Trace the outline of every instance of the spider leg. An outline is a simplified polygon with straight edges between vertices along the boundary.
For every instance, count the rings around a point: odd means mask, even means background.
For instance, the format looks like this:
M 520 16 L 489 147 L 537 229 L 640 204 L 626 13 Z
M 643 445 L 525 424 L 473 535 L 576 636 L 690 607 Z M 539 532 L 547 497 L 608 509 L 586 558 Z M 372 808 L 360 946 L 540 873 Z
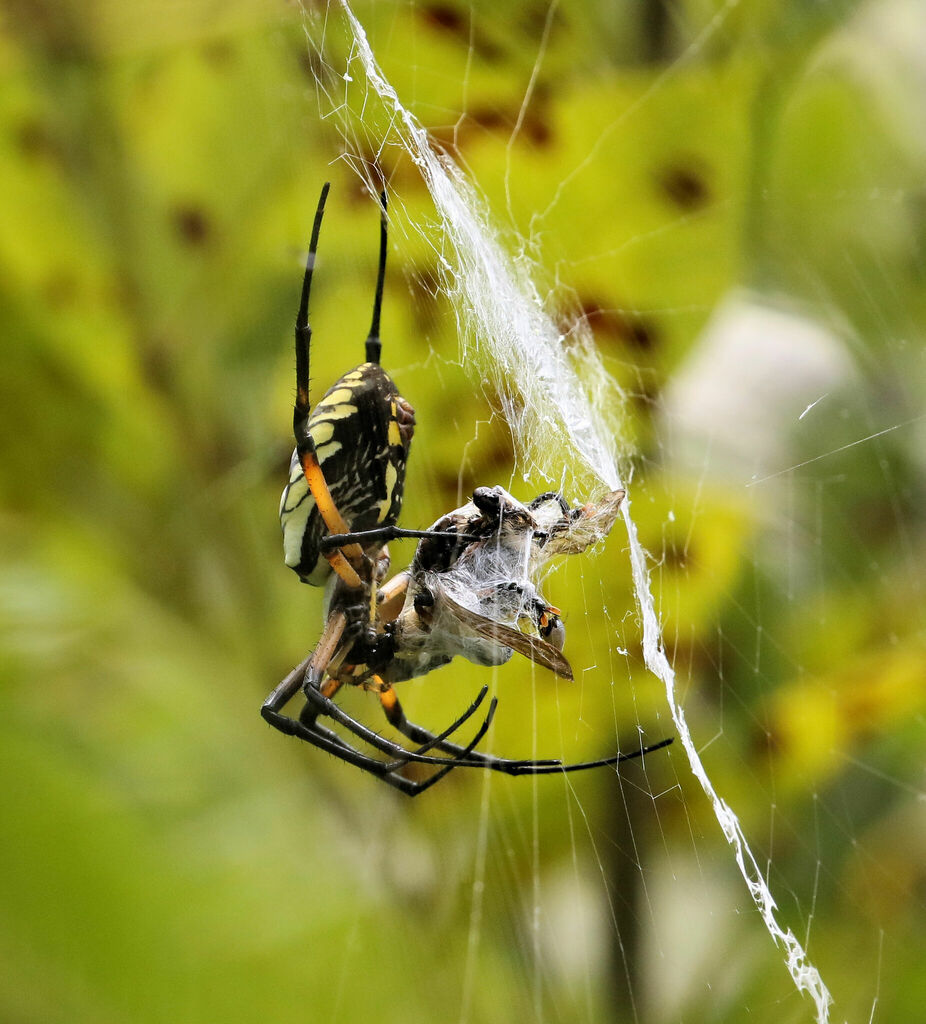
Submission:
M 313 700 L 306 704 L 294 733 L 302 739 L 379 778 L 408 795 L 413 796 L 431 787 L 457 765 L 458 758 L 436 758 L 424 756 L 428 750 L 444 741 L 448 735 L 457 730 L 477 709 L 485 698 L 488 688 L 484 687 L 469 708 L 445 730 L 422 745 L 416 751 L 409 751 L 370 731 L 342 712 L 329 699 L 341 685 L 329 679 L 325 686 L 314 692 L 338 712 L 335 719 L 356 734 L 359 727 L 360 737 L 384 752 L 400 752 L 399 756 L 390 761 L 383 761 L 360 752 L 331 730 L 316 721 L 319 716 L 326 713 Z M 487 715 L 466 747 L 459 747 L 461 757 L 467 757 L 484 736 L 491 724 L 497 705 L 497 699 L 492 699 Z M 440 769 L 423 780 L 409 780 L 398 771 L 411 762 L 437 765 Z
M 455 759 L 426 779 L 412 782 L 414 789 L 403 789 L 409 796 L 415 796 L 432 786 L 458 765 L 459 759 Z M 461 749 L 460 759 L 469 756 L 488 730 L 495 713 L 497 705 L 497 699 L 493 698 L 487 715 L 480 728 L 466 747 Z M 407 782 L 411 781 L 401 776 L 397 776 Z M 440 747 L 440 741 L 437 745 Z
M 314 654 L 309 656 L 290 672 L 274 689 L 265 700 L 261 707 L 262 717 L 272 725 L 284 733 L 293 734 L 292 730 L 284 724 L 289 719 L 279 713 L 281 708 L 286 705 L 298 691 Z
M 450 727 L 436 737 L 430 735 L 422 751 L 411 751 L 388 740 L 347 714 L 331 698 L 340 686 L 334 681 L 323 682 L 328 666 L 338 650 L 347 625 L 346 613 L 338 611 L 331 616 L 315 651 L 283 679 L 263 703 L 261 713 L 265 720 L 285 734 L 292 735 L 339 755 L 354 749 L 333 731 L 317 722 L 318 716 L 325 716 L 342 725 L 358 738 L 391 757 L 392 762 L 382 762 L 367 757 L 371 764 L 382 765 L 384 771 L 393 771 L 412 760 L 442 766 L 448 764 L 448 758 L 428 757 L 426 752 L 457 729 L 478 710 L 488 691 L 488 687 L 484 687 L 470 706 Z M 308 705 L 298 720 L 282 713 L 283 708 L 299 689 L 301 684 Z M 489 722 L 494 714 L 494 700 L 488 714 Z M 361 759 L 365 756 L 353 750 Z
M 379 778 L 408 795 L 414 796 L 428 788 L 455 767 L 481 768 L 515 776 L 563 773 L 613 765 L 651 753 L 672 743 L 672 738 L 631 752 L 593 761 L 565 764 L 557 760 L 520 760 L 500 758 L 475 752 L 474 748 L 486 733 L 495 714 L 497 700 L 493 698 L 486 716 L 472 740 L 464 747 L 448 741 L 447 737 L 457 730 L 479 707 L 488 692 L 485 686 L 467 710 L 445 730 L 435 735 L 408 720 L 391 687 L 382 691 L 381 702 L 390 723 L 420 747 L 412 752 L 387 740 L 343 712 L 331 699 L 341 684 L 331 679 L 319 687 L 315 678 L 306 686 L 307 704 L 298 721 L 282 714 L 280 710 L 297 692 L 303 680 L 316 674 L 314 653 L 293 670 L 275 689 L 261 707 L 263 717 L 282 732 L 295 736 Z M 316 721 L 321 714 L 330 717 L 369 744 L 394 758 L 390 761 L 383 761 L 360 752 L 331 730 Z M 426 779 L 416 782 L 396 773 L 410 762 L 436 765 L 440 770 Z M 451 754 L 450 758 L 430 757 L 426 752 L 432 748 Z
M 313 225 L 295 328 L 296 390 L 293 418 L 293 427 L 299 461 L 305 478 L 325 526 L 331 533 L 346 534 L 349 528 L 333 499 L 319 461 L 315 442 L 310 429 L 310 364 L 312 329 L 309 322 L 308 309 L 319 235 L 330 184 L 325 182 L 320 195 Z M 348 542 L 334 550 L 330 546 L 322 551 L 335 573 L 352 589 L 361 589 L 364 583 L 358 571 L 367 564 L 359 544 Z M 380 343 L 378 337 L 386 254 L 386 232 L 385 193 L 381 198 L 382 208 L 380 262 L 371 332 L 366 345 L 367 360 L 379 363 Z
M 322 693 L 315 681 L 310 679 L 312 668 L 310 664 L 304 689 L 309 710 L 304 711 L 299 722 L 294 725 L 303 727 L 307 731 L 320 730 L 330 733 L 329 738 L 341 739 L 316 722 L 318 716 L 327 717 L 341 725 L 359 739 L 392 758 L 390 762 L 375 762 L 384 766 L 386 770 L 393 771 L 411 762 L 441 766 L 458 764 L 456 757 L 447 758 L 427 755 L 428 751 L 444 742 L 448 736 L 459 729 L 477 710 L 487 695 L 488 687 L 484 686 L 473 702 L 451 725 L 437 735 L 426 733 L 426 737 L 417 750 L 409 750 L 399 744 L 393 742 L 355 719 Z M 492 700 L 487 717 L 489 724 L 494 716 L 497 701 Z M 297 730 L 294 734 L 307 739 L 302 730 Z M 457 747 L 457 751 L 464 752 L 467 748 Z M 484 729 L 488 729 L 488 724 L 484 722 Z
M 275 689 L 261 707 L 263 717 L 282 732 L 295 736 L 380 779 L 410 796 L 423 792 L 456 766 L 456 759 L 426 758 L 425 752 L 461 726 L 479 708 L 489 688 L 484 688 L 466 711 L 444 732 L 434 737 L 418 751 L 407 751 L 373 734 L 347 716 L 336 717 L 352 731 L 349 722 L 359 727 L 363 738 L 371 738 L 375 747 L 400 752 L 400 756 L 388 762 L 361 753 L 334 732 L 316 721 L 323 712 L 314 701 L 306 704 L 298 721 L 281 713 L 280 709 L 295 695 L 306 676 L 313 677 L 310 687 L 328 707 L 337 708 L 331 700 L 341 685 L 340 681 L 330 678 L 317 687 L 317 663 L 327 657 L 321 642 L 319 648 L 291 672 Z M 410 780 L 399 774 L 398 770 L 411 761 L 437 764 L 440 770 L 423 780 Z M 493 699 L 486 717 L 467 747 L 459 748 L 462 755 L 467 756 L 489 729 L 498 702 Z M 342 629 L 332 631 L 339 637 Z
M 356 570 L 344 556 L 343 552 L 339 549 L 322 553 L 340 579 L 352 590 L 361 590 L 363 586 L 362 580 Z
M 381 622 L 388 623 L 394 621 L 402 609 L 411 577 L 410 571 L 406 570 L 397 574 L 378 588 L 378 602 L 377 615 Z
M 301 432 L 297 432 L 297 451 L 304 475 L 322 519 L 329 531 L 339 535 L 348 535 L 349 529 L 334 501 L 317 456 L 315 442 L 308 428 L 307 419 Z M 363 583 L 355 568 L 364 563 L 364 555 L 359 543 L 347 543 L 342 546 L 329 545 L 337 550 L 322 550 L 335 572 L 352 589 L 362 589 Z
M 284 734 L 294 736 L 340 757 L 350 752 L 360 758 L 364 757 L 336 733 L 315 721 L 320 714 L 328 714 L 329 707 L 339 710 L 332 699 L 341 684 L 337 680 L 329 679 L 322 684 L 322 680 L 329 664 L 337 652 L 347 624 L 347 617 L 342 611 L 331 616 L 314 652 L 284 678 L 263 703 L 261 713 L 264 719 Z M 283 713 L 282 709 L 301 688 L 318 696 L 316 701 L 308 701 L 297 720 Z M 365 758 L 373 766 L 383 763 L 373 758 Z
M 440 750 L 451 755 L 457 759 L 453 767 L 471 767 L 484 766 L 483 761 L 493 760 L 490 756 L 474 752 L 469 748 L 464 748 L 447 740 L 445 736 L 436 736 L 424 728 L 410 721 L 406 716 L 393 688 L 390 686 L 379 693 L 382 708 L 391 725 L 413 742 L 426 747 Z M 558 770 L 561 762 L 553 760 L 534 763 L 546 765 Z M 510 762 L 527 765 L 530 762 Z M 466 757 L 465 761 L 458 760 Z
M 400 528 L 396 526 L 386 526 L 357 532 L 332 533 L 322 538 L 319 543 L 319 548 L 323 554 L 334 548 L 338 548 L 353 544 L 367 544 L 375 540 L 379 540 L 385 543 L 391 540 L 406 538 L 434 538 L 458 541 L 462 544 L 478 541 L 484 538 L 474 535 L 428 530 L 412 530 Z
M 410 780 L 399 774 L 387 763 L 363 754 L 352 747 L 330 730 L 313 722 L 312 726 L 301 720 L 297 722 L 270 709 L 269 704 L 275 700 L 284 704 L 299 688 L 312 658 L 308 658 L 292 671 L 268 699 L 262 709 L 265 719 L 285 733 L 295 735 L 319 749 L 324 750 L 343 761 L 371 774 L 393 787 L 410 796 L 414 796 L 428 788 L 454 765 L 444 767 L 432 777 L 421 781 Z M 329 698 L 340 686 L 328 686 L 335 681 L 329 680 L 323 688 Z M 473 745 L 481 738 L 488 726 L 486 722 L 474 738 Z
M 301 723 L 282 713 L 282 709 L 298 692 L 308 674 L 314 674 L 319 678 L 323 677 L 329 663 L 336 652 L 347 625 L 347 616 L 342 612 L 337 612 L 330 617 L 316 648 L 306 659 L 286 676 L 263 702 L 261 709 L 262 718 L 286 735 L 298 735 L 305 740 L 300 727 Z M 334 739 L 341 739 L 332 733 Z
M 305 710 L 298 720 L 285 715 L 280 710 L 300 688 L 311 661 L 311 656 L 289 673 L 262 705 L 261 712 L 264 719 L 284 734 L 296 737 L 366 770 L 372 770 L 383 763 L 373 758 L 367 757 L 354 749 L 332 730 L 318 724 L 313 717 L 306 721 Z
M 669 745 L 674 741 L 671 737 L 651 745 L 642 747 L 629 753 L 619 753 L 610 757 L 591 761 L 571 763 L 554 762 L 539 760 L 513 760 L 475 753 L 466 761 L 460 759 L 459 767 L 480 767 L 514 776 L 527 775 L 538 775 L 566 773 L 616 765 L 628 760 L 639 758 Z
M 382 346 L 380 338 L 380 318 L 383 294 L 387 254 L 387 231 L 388 227 L 387 214 L 387 196 L 384 189 L 380 194 L 381 217 L 380 224 L 380 242 L 378 271 L 372 319 L 370 331 L 365 343 L 365 355 L 368 362 L 379 364 Z
M 295 330 L 295 347 L 297 396 L 294 408 L 294 429 L 298 440 L 300 428 L 308 419 L 310 408 L 309 386 L 310 378 L 310 355 L 312 331 L 308 318 L 308 308 L 319 235 L 330 183 L 326 182 L 322 189 L 316 212 L 312 231 Z
M 568 764 L 556 759 L 521 760 L 500 758 L 472 750 L 472 746 L 466 749 L 435 735 L 408 719 L 392 687 L 388 687 L 380 693 L 380 701 L 388 721 L 400 732 L 415 743 L 453 755 L 458 759 L 453 767 L 479 767 L 512 775 L 537 774 L 551 774 L 584 770 L 597 767 L 610 766 L 648 754 L 672 743 L 670 738 L 628 753 L 622 753 L 606 758 L 593 761 Z
M 457 765 L 457 760 L 453 759 L 439 770 L 423 780 L 411 780 L 395 771 L 383 772 L 379 769 L 367 769 L 388 784 L 408 795 L 414 797 L 428 789 L 441 779 Z M 479 729 L 465 749 L 461 748 L 464 755 L 469 754 L 482 738 L 488 729 L 494 716 L 497 701 L 493 698 L 487 715 Z M 375 761 L 376 765 L 383 766 L 383 762 Z M 348 758 L 352 763 L 356 763 L 352 759 Z M 452 728 L 456 728 L 456 723 Z

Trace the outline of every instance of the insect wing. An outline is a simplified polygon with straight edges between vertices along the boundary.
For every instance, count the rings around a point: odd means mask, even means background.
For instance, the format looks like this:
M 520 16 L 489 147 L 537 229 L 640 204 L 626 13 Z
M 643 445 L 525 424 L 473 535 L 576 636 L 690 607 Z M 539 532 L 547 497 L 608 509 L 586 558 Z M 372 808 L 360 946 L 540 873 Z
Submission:
M 625 491 L 619 490 L 607 494 L 596 503 L 587 505 L 575 510 L 573 514 L 567 517 L 562 517 L 550 527 L 550 538 L 543 550 L 544 560 L 559 554 L 578 554 L 583 552 L 590 546 L 604 539 L 610 532 L 616 522 Z M 542 515 L 542 509 L 538 517 Z
M 461 605 L 452 598 L 441 587 L 436 594 L 440 601 L 458 620 L 462 624 L 484 639 L 507 646 L 526 657 L 533 662 L 551 670 L 559 677 L 569 680 L 573 680 L 573 674 L 570 664 L 561 651 L 542 639 L 524 633 L 514 628 L 484 617 Z

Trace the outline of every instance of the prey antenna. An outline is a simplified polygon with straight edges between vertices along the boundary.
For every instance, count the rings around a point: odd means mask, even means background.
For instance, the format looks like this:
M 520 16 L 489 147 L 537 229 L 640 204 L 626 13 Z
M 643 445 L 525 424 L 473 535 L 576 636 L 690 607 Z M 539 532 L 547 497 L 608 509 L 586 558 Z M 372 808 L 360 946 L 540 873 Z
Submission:
M 366 361 L 375 364 L 379 364 L 381 351 L 380 328 L 380 317 L 383 293 L 387 251 L 387 199 L 386 190 L 380 192 L 381 217 L 379 265 L 372 321 L 369 335 L 366 341 Z
M 298 441 L 310 412 L 309 397 L 310 346 L 312 331 L 308 321 L 308 306 L 319 234 L 330 183 L 326 182 L 322 188 L 315 215 L 295 329 L 296 380 L 297 394 L 294 409 L 294 430 Z

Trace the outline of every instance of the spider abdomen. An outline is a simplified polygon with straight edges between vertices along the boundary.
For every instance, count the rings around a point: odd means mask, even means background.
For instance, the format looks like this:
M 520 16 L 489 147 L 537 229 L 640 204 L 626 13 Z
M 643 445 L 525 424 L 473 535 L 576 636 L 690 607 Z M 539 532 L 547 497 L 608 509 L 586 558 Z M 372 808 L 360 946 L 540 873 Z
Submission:
M 407 460 L 415 423 L 413 407 L 400 395 L 391 377 L 377 364 L 367 362 L 343 375 L 326 393 L 309 416 L 308 427 L 315 444 L 316 456 L 334 502 L 352 532 L 396 524 L 401 509 Z M 332 571 L 329 563 L 319 552 L 320 541 L 328 531 L 319 512 L 297 456 L 294 451 L 289 480 L 281 497 L 280 516 L 284 539 L 284 560 L 305 582 L 322 586 Z

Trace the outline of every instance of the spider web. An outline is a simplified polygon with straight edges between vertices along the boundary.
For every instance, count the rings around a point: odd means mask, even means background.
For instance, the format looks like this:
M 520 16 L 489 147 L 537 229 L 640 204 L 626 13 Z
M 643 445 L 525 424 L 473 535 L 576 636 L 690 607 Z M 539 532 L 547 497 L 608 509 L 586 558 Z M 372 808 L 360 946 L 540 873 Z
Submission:
M 555 320 L 543 295 L 555 294 L 560 307 L 571 300 L 557 284 L 552 288 L 535 256 L 540 225 L 600 158 L 599 148 L 649 104 L 672 76 L 701 55 L 738 9 L 733 0 L 713 11 L 675 60 L 634 99 L 574 164 L 563 169 L 559 185 L 524 236 L 514 230 L 503 231 L 473 178 L 428 132 L 382 71 L 365 29 L 345 1 L 304 17 L 320 112 L 343 140 L 341 154 L 374 195 L 381 186 L 380 169 L 407 155 L 426 185 L 433 204 L 434 219 L 411 216 L 404 208 L 401 184 L 390 182 L 393 228 L 430 248 L 456 317 L 463 365 L 492 398 L 513 439 L 517 471 L 525 483 L 542 482 L 582 501 L 623 486 L 630 492 L 622 511 L 645 667 L 663 687 L 665 704 L 691 774 L 707 801 L 769 940 L 778 946 L 794 987 L 809 998 L 817 1022 L 829 1021 L 833 997 L 807 949 L 815 909 L 804 912 L 806 935 L 799 940 L 775 902 L 771 845 L 757 855 L 735 809 L 709 775 L 702 756 L 708 745 L 693 739 L 670 651 L 679 649 L 678 637 L 665 642 L 650 569 L 664 567 L 643 548 L 634 514 L 636 496 L 653 498 L 645 479 L 635 483 L 640 464 L 625 414 L 630 397 L 602 358 L 587 315 Z M 755 494 L 779 477 L 788 477 L 787 502 L 795 504 L 794 471 L 923 422 L 921 414 L 863 432 L 849 442 L 826 444 L 804 459 L 787 460 L 788 453 L 767 442 L 756 408 L 783 409 L 789 403 L 763 379 L 763 366 L 771 378 L 775 359 L 786 361 L 800 373 L 801 386 L 792 391 L 803 407 L 787 415 L 802 423 L 852 378 L 853 369 L 838 338 L 852 333 L 844 322 L 823 323 L 795 308 L 757 301 L 751 293 L 731 293 L 705 330 L 700 364 L 695 357 L 675 379 L 663 399 L 662 461 L 697 469 L 701 486 L 712 473 L 736 474 L 749 465 L 745 486 Z M 477 978 L 477 951 L 485 921 L 482 885 L 491 851 L 492 787 L 486 777 L 477 840 L 468 955 L 463 975 L 459 1020 L 469 1021 Z M 544 1019 L 543 964 L 548 961 L 540 918 L 555 916 L 554 900 L 541 893 L 541 872 L 535 865 L 532 921 L 533 1003 L 537 1019 Z M 551 3 L 537 32 L 537 50 L 509 145 L 523 132 L 559 5 Z M 509 159 L 501 190 L 513 223 L 513 172 Z M 570 806 L 568 821 L 574 857 L 582 825 Z M 761 676 L 762 620 L 751 619 L 756 635 L 756 675 Z M 801 543 L 789 538 L 789 572 L 795 580 L 801 569 L 793 563 Z M 732 440 L 717 436 L 718 425 L 736 423 L 742 433 Z M 531 839 L 537 865 L 539 839 L 536 806 Z M 619 933 L 614 898 L 608 897 L 611 924 Z M 751 370 L 737 388 L 730 383 L 746 364 Z M 817 845 L 815 875 L 828 870 Z M 882 459 L 882 478 L 890 488 L 895 481 Z M 587 825 L 587 809 L 577 797 L 578 818 Z M 714 666 L 719 684 L 724 685 L 723 662 Z M 896 789 L 902 786 L 900 774 L 887 776 Z M 923 792 L 914 784 L 910 793 L 921 801 Z M 875 994 L 870 1017 L 875 1020 L 878 998 Z M 630 955 L 620 946 L 626 972 Z M 916 558 L 910 541 L 907 564 Z M 822 520 L 815 536 L 822 545 Z

